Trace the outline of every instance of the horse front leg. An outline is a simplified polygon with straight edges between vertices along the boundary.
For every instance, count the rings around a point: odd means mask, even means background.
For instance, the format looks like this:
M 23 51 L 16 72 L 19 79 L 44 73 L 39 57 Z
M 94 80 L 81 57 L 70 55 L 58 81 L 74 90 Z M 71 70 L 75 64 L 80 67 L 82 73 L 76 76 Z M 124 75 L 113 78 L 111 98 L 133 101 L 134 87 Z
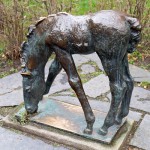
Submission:
M 124 81 L 125 81 L 127 86 L 127 90 L 123 99 L 122 100 L 121 108 L 120 109 L 116 118 L 116 122 L 117 124 L 121 124 L 122 123 L 122 119 L 128 115 L 129 111 L 130 102 L 131 98 L 134 85 L 133 80 L 130 74 L 128 62 L 127 56 L 126 54 L 124 61 L 124 77 L 123 75 Z
M 55 78 L 61 70 L 62 68 L 62 67 L 58 60 L 55 58 L 51 65 L 49 69 L 49 73 L 46 81 L 46 89 L 44 93 L 44 95 L 49 93 L 50 88 Z
M 81 81 L 76 69 L 72 56 L 64 50 L 60 49 L 59 47 L 55 47 L 55 50 L 56 56 L 64 69 L 66 72 L 68 76 L 69 83 L 72 88 L 75 92 L 81 104 L 82 108 L 84 112 L 85 117 L 87 124 L 87 126 L 85 130 L 84 129 L 84 133 L 88 134 L 92 134 L 93 129 L 93 125 L 95 121 L 95 117 L 91 108 L 88 101 L 84 91 L 82 85 Z

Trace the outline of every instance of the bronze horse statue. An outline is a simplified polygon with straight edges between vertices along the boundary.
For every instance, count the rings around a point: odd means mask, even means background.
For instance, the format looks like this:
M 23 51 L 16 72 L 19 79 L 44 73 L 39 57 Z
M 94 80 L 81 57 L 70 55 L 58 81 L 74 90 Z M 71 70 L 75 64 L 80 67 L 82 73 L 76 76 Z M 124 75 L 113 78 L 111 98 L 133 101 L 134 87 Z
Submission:
M 68 80 L 70 85 L 75 92 L 82 106 L 87 124 L 87 126 L 83 133 L 92 134 L 93 126 L 95 118 L 86 96 L 79 76 L 76 69 L 72 56 L 74 54 L 89 54 L 96 52 L 100 59 L 110 82 L 110 87 L 112 99 L 110 108 L 103 125 L 99 131 L 101 135 L 106 135 L 108 131 L 108 128 L 116 123 L 120 124 L 123 118 L 128 115 L 131 96 L 133 88 L 133 81 L 129 71 L 127 54 L 133 52 L 137 44 L 140 40 L 141 27 L 138 20 L 135 18 L 130 17 L 120 12 L 111 10 L 104 10 L 99 12 L 82 16 L 76 16 L 66 13 L 61 13 L 53 14 L 39 20 L 36 24 L 29 27 L 29 32 L 27 36 L 27 42 L 22 43 L 22 67 L 23 87 L 25 107 L 28 113 L 33 113 L 37 111 L 39 101 L 42 100 L 43 95 L 48 93 L 55 78 L 62 68 L 65 70 L 68 76 Z M 47 62 L 53 51 L 56 55 L 56 56 L 49 69 L 49 74 L 46 83 L 44 77 L 44 69 Z

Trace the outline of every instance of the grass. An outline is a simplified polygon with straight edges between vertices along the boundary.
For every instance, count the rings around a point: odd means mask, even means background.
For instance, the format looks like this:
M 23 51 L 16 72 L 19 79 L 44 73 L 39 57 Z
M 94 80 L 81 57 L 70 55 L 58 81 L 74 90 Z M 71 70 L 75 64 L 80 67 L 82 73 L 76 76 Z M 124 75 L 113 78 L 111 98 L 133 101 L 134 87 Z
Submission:
M 103 73 L 99 71 L 100 72 L 95 72 L 87 74 L 80 74 L 79 72 L 79 75 L 81 78 L 82 83 L 86 83 L 87 82 L 91 79 L 98 76 L 99 75 Z
M 146 89 L 150 89 L 150 82 L 145 81 L 140 83 L 137 85 Z
M 3 72 L 0 74 L 0 78 L 2 78 L 11 74 L 19 72 L 18 71 L 18 70 L 14 68 L 11 68 L 10 71 Z
M 140 61 L 142 61 L 142 53 L 138 51 L 137 51 L 133 52 L 133 53 L 128 55 L 129 61 L 130 64 L 134 64 L 137 60 Z
M 77 69 L 82 82 L 82 83 L 86 83 L 87 82 L 91 79 L 98 76 L 99 75 L 104 73 L 101 71 L 100 70 L 95 62 L 91 61 L 87 62 L 89 63 L 85 63 L 78 67 Z M 85 74 L 82 73 L 82 71 L 81 67 L 86 64 L 89 64 L 95 68 L 95 71 L 91 73 Z

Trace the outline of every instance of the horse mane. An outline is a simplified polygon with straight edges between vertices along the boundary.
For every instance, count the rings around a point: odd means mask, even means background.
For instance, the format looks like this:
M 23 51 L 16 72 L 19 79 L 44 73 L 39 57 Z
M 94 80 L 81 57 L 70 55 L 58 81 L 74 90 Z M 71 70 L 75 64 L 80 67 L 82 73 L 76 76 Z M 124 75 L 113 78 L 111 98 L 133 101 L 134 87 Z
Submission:
M 63 15 L 68 15 L 68 13 L 64 12 L 58 12 L 57 14 L 53 14 L 49 15 L 46 17 L 40 17 L 39 20 L 36 21 L 35 24 L 33 24 L 28 27 L 28 31 L 27 36 L 26 36 L 28 41 L 31 40 L 32 36 L 33 34 L 34 36 L 34 32 L 37 27 L 43 23 L 46 19 L 50 20 L 50 18 L 52 18 L 56 16 Z
M 48 18 L 46 17 L 40 17 L 39 20 L 36 21 L 35 24 L 33 24 L 28 27 L 28 31 L 27 36 L 26 35 L 28 42 L 32 37 L 33 34 L 34 36 L 34 32 L 37 27 L 46 19 Z
M 31 41 L 35 34 L 35 30 L 49 17 L 56 16 L 53 14 L 51 15 L 50 15 L 47 17 L 40 17 L 39 20 L 36 21 L 35 24 L 30 25 L 28 28 L 28 32 L 26 36 L 27 38 L 28 39 L 21 44 L 20 54 L 21 58 L 21 62 L 22 72 L 25 72 L 26 68 L 25 70 L 26 66 L 27 60 L 29 52 L 28 47 L 28 43 Z

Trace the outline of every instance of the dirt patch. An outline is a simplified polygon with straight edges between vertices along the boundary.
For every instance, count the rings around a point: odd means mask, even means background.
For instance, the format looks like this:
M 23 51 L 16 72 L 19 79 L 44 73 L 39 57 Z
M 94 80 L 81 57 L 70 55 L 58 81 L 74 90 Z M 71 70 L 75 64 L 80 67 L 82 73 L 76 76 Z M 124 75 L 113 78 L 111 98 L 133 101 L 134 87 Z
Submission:
M 0 107 L 0 115 L 5 117 L 6 116 L 12 112 L 16 107 L 15 106 L 13 107 Z
M 144 57 L 142 61 L 139 61 L 135 62 L 135 65 L 143 68 L 149 71 L 150 71 L 150 55 L 146 55 L 148 56 L 142 56 Z
M 150 71 L 150 53 L 148 50 L 146 54 L 146 52 L 142 52 L 136 51 L 133 53 L 128 55 L 129 60 L 129 64 L 130 63 L 136 66 L 140 67 L 149 71 Z

